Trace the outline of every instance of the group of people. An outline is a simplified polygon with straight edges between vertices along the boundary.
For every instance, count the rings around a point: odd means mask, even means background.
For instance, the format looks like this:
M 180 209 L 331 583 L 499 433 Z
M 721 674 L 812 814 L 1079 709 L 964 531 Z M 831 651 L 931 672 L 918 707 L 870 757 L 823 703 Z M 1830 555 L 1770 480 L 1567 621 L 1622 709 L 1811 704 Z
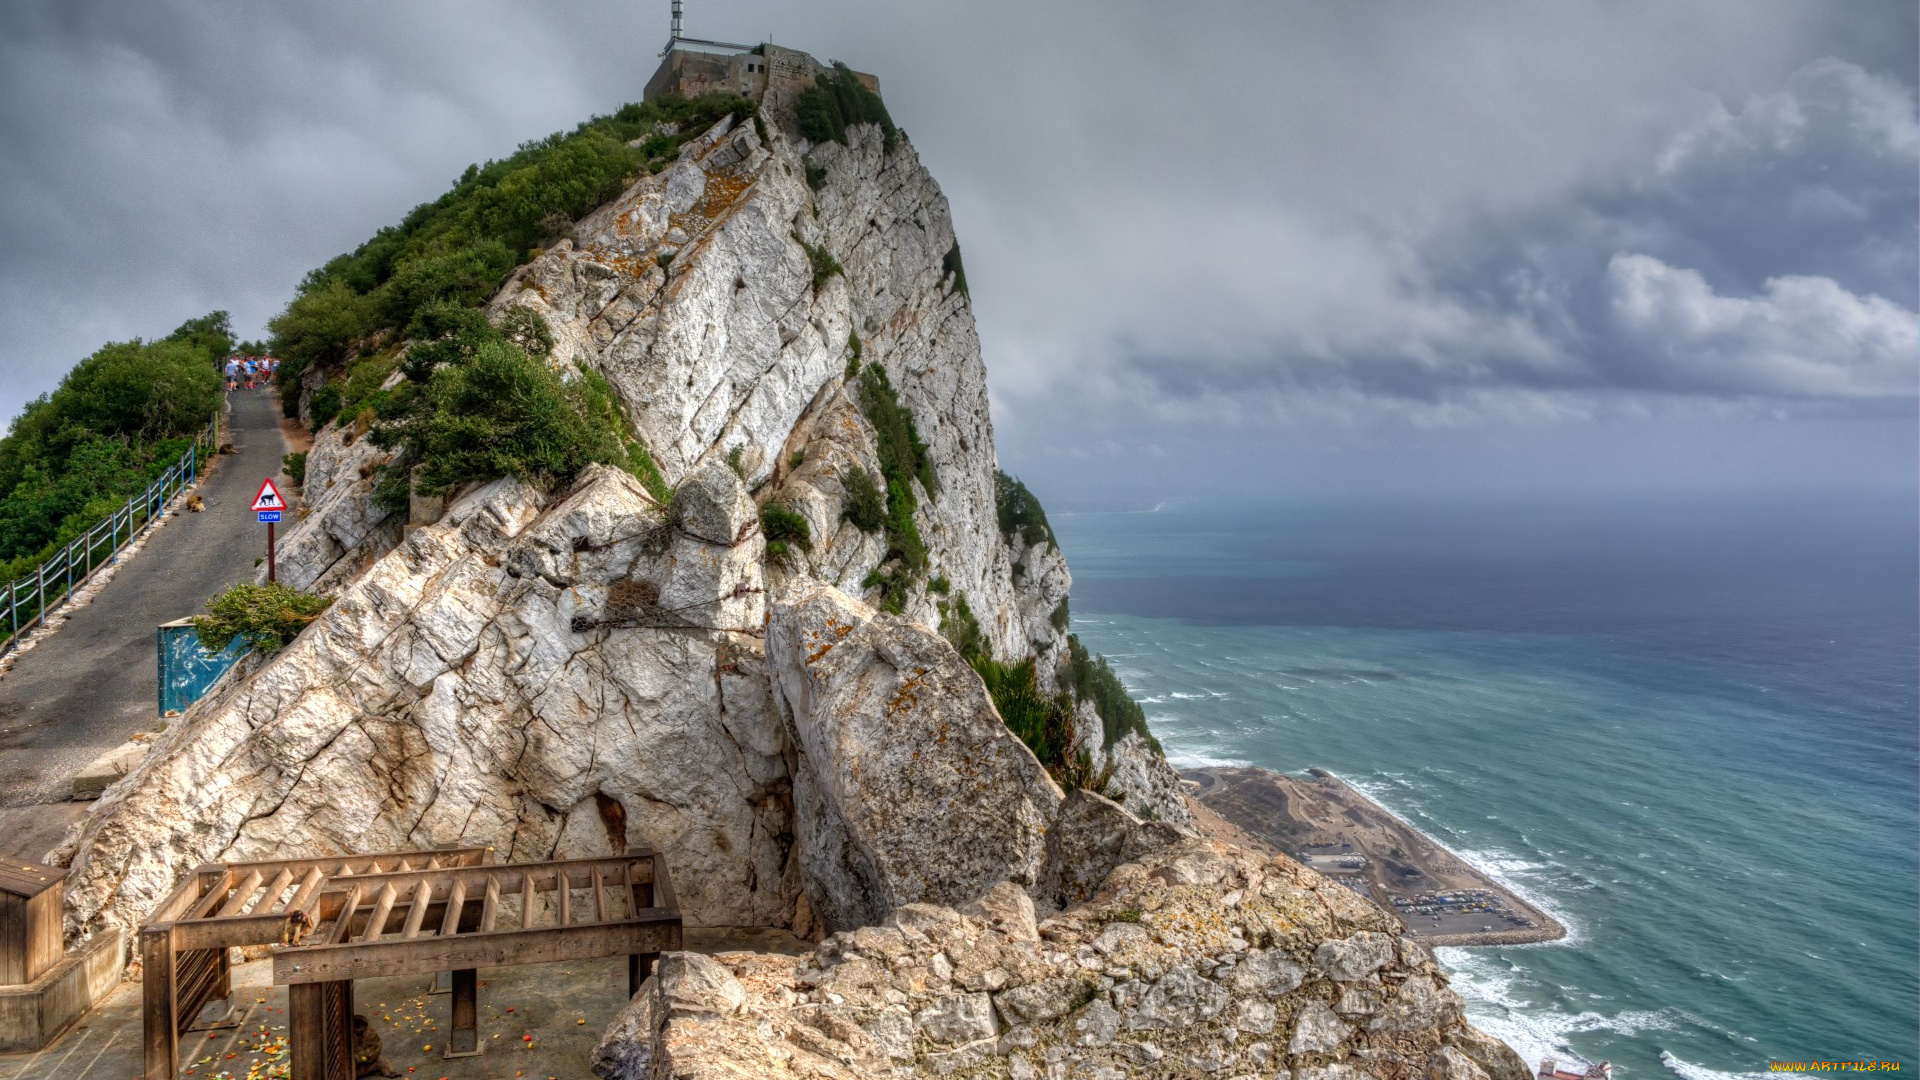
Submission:
M 243 382 L 246 389 L 251 390 L 271 384 L 279 363 L 277 359 L 267 356 L 235 356 L 228 357 L 224 367 L 228 392 L 236 391 Z

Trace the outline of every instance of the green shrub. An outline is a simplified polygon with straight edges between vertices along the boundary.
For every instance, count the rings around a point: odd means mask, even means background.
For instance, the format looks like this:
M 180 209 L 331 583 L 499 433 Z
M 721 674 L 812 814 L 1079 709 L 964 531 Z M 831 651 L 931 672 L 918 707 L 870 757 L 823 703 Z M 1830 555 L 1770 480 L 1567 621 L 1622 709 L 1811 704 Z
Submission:
M 861 408 L 874 428 L 886 495 L 884 526 L 889 545 L 881 565 L 869 574 L 862 587 L 880 589 L 882 609 L 901 613 L 912 586 L 927 564 L 926 550 L 914 519 L 918 503 L 914 482 L 932 498 L 938 487 L 929 452 L 920 439 L 910 411 L 900 404 L 882 365 L 866 365 L 858 379 Z
M 808 162 L 806 166 L 806 180 L 810 189 L 817 192 L 823 188 L 828 177 L 828 170 L 824 167 Z
M 869 473 L 856 466 L 848 469 L 841 479 L 847 498 L 847 503 L 841 516 L 861 531 L 870 534 L 881 530 L 887 522 L 886 497 Z
M 803 248 L 808 258 L 812 275 L 812 288 L 817 291 L 835 275 L 844 275 L 844 269 L 834 256 L 823 246 L 815 246 L 808 243 L 796 234 L 794 238 Z
M 226 313 L 216 312 L 187 322 L 164 339 L 148 342 L 137 340 L 106 345 L 73 367 L 54 391 L 27 403 L 0 442 L 0 563 L 0 574 L 16 577 L 112 513 L 175 463 L 220 406 L 224 382 L 218 368 L 233 344 Z
M 960 248 L 957 239 L 943 259 L 943 270 L 951 277 L 953 284 L 953 291 L 957 292 L 965 298 L 970 299 Z
M 789 507 L 779 503 L 769 503 L 761 508 L 760 516 L 763 534 L 771 547 L 775 543 L 796 547 L 804 551 L 811 551 L 810 529 L 806 518 Z
M 325 427 L 339 415 L 342 405 L 342 387 L 338 382 L 326 384 L 315 391 L 309 399 L 310 430 L 316 433 Z
M 938 606 L 942 614 L 940 632 L 969 663 L 990 657 L 990 643 L 981 629 L 965 596 L 958 596 L 949 601 L 940 601 Z
M 564 221 L 569 223 L 614 197 L 640 175 L 672 163 L 682 143 L 701 134 L 724 116 L 750 117 L 758 109 L 752 101 L 725 93 L 690 99 L 668 95 L 589 120 L 573 130 L 523 144 L 509 158 L 468 167 L 447 193 L 410 211 L 400 223 L 383 229 L 350 254 L 341 255 L 307 275 L 289 306 L 270 323 L 272 352 L 283 360 L 282 393 L 291 413 L 297 409 L 299 375 L 309 367 L 334 368 L 345 363 L 360 343 L 382 329 L 405 328 L 423 309 L 439 303 L 475 308 L 495 292 L 504 278 Z M 656 123 L 677 124 L 676 135 L 653 135 Z M 645 137 L 639 149 L 626 144 Z
M 253 649 L 264 654 L 276 652 L 323 612 L 331 603 L 330 598 L 301 591 L 282 584 L 273 583 L 264 585 L 238 584 L 206 602 L 207 615 L 193 617 L 191 621 L 204 648 L 216 652 L 223 650 L 236 638 L 245 639 Z
M 864 86 L 846 65 L 836 62 L 831 73 L 817 76 L 815 86 L 802 91 L 797 97 L 795 104 L 801 135 L 816 143 L 835 141 L 845 144 L 847 127 L 870 122 L 881 127 L 887 146 L 891 148 L 899 134 L 880 96 Z
M 740 444 L 729 449 L 725 456 L 725 462 L 732 471 L 744 481 L 746 478 L 746 472 L 743 462 L 745 444 Z
M 1021 481 L 1001 471 L 996 471 L 996 508 L 1000 530 L 1008 536 L 1020 536 L 1028 546 L 1036 547 L 1054 540 L 1052 532 L 1040 502 Z
M 1049 697 L 1038 690 L 1035 661 L 1031 658 L 1009 665 L 981 655 L 970 662 L 981 677 L 1005 725 L 1028 746 L 1053 778 L 1067 790 L 1093 786 L 1089 761 L 1071 752 L 1073 703 L 1065 693 Z
M 1158 753 L 1160 746 L 1149 730 L 1143 711 L 1132 699 L 1104 656 L 1091 656 L 1075 635 L 1069 635 L 1069 660 L 1065 676 L 1078 700 L 1091 702 L 1103 723 L 1103 747 L 1110 747 L 1130 732 L 1139 733 Z
M 547 490 L 572 479 L 588 463 L 626 464 L 629 456 L 617 419 L 618 410 L 604 381 L 584 377 L 566 384 L 553 369 L 497 333 L 480 341 L 465 359 L 435 369 L 416 406 L 375 429 L 375 444 L 400 449 L 409 465 L 413 485 L 424 495 L 445 495 L 467 484 L 510 475 Z
M 1049 624 L 1058 632 L 1065 632 L 1070 624 L 1069 599 L 1064 596 L 1049 617 Z
M 940 575 L 931 579 L 928 584 L 928 591 L 944 596 L 949 594 L 951 590 L 951 583 L 947 577 Z
M 308 452 L 292 452 L 283 456 L 283 468 L 286 474 L 296 487 L 303 486 L 304 482 L 308 456 Z

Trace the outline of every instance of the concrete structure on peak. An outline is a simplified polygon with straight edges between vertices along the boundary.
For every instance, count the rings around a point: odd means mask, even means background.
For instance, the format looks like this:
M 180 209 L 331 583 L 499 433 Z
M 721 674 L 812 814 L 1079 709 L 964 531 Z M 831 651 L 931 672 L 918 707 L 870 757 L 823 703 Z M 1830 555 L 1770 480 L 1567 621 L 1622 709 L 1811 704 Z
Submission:
M 690 98 L 713 92 L 731 92 L 762 103 L 771 90 L 776 98 L 788 99 L 815 85 L 816 77 L 833 70 L 805 52 L 768 43 L 745 45 L 691 38 L 681 34 L 681 0 L 674 0 L 671 36 L 662 55 L 662 62 L 643 90 L 646 101 L 672 92 Z M 852 72 L 867 89 L 879 93 L 878 77 L 860 72 Z

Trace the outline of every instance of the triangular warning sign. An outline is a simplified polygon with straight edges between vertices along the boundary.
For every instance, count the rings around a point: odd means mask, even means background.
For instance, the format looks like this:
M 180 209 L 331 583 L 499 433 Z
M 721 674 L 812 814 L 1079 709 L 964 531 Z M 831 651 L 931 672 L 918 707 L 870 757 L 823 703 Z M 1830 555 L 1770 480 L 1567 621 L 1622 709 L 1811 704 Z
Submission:
M 270 477 L 264 481 L 250 507 L 250 511 L 273 511 L 286 509 L 288 505 L 284 497 Z

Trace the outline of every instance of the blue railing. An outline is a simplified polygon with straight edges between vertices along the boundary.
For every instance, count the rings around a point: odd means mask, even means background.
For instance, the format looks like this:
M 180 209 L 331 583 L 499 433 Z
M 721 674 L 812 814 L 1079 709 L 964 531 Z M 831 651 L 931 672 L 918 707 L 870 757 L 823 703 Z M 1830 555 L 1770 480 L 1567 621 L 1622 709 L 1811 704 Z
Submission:
M 200 458 L 218 450 L 218 412 L 174 465 L 112 514 L 43 562 L 35 571 L 0 587 L 0 632 L 7 635 L 0 643 L 0 656 L 12 650 L 24 634 L 44 624 L 46 616 L 103 566 L 111 565 L 125 546 L 142 535 L 161 515 L 170 501 L 196 482 Z

